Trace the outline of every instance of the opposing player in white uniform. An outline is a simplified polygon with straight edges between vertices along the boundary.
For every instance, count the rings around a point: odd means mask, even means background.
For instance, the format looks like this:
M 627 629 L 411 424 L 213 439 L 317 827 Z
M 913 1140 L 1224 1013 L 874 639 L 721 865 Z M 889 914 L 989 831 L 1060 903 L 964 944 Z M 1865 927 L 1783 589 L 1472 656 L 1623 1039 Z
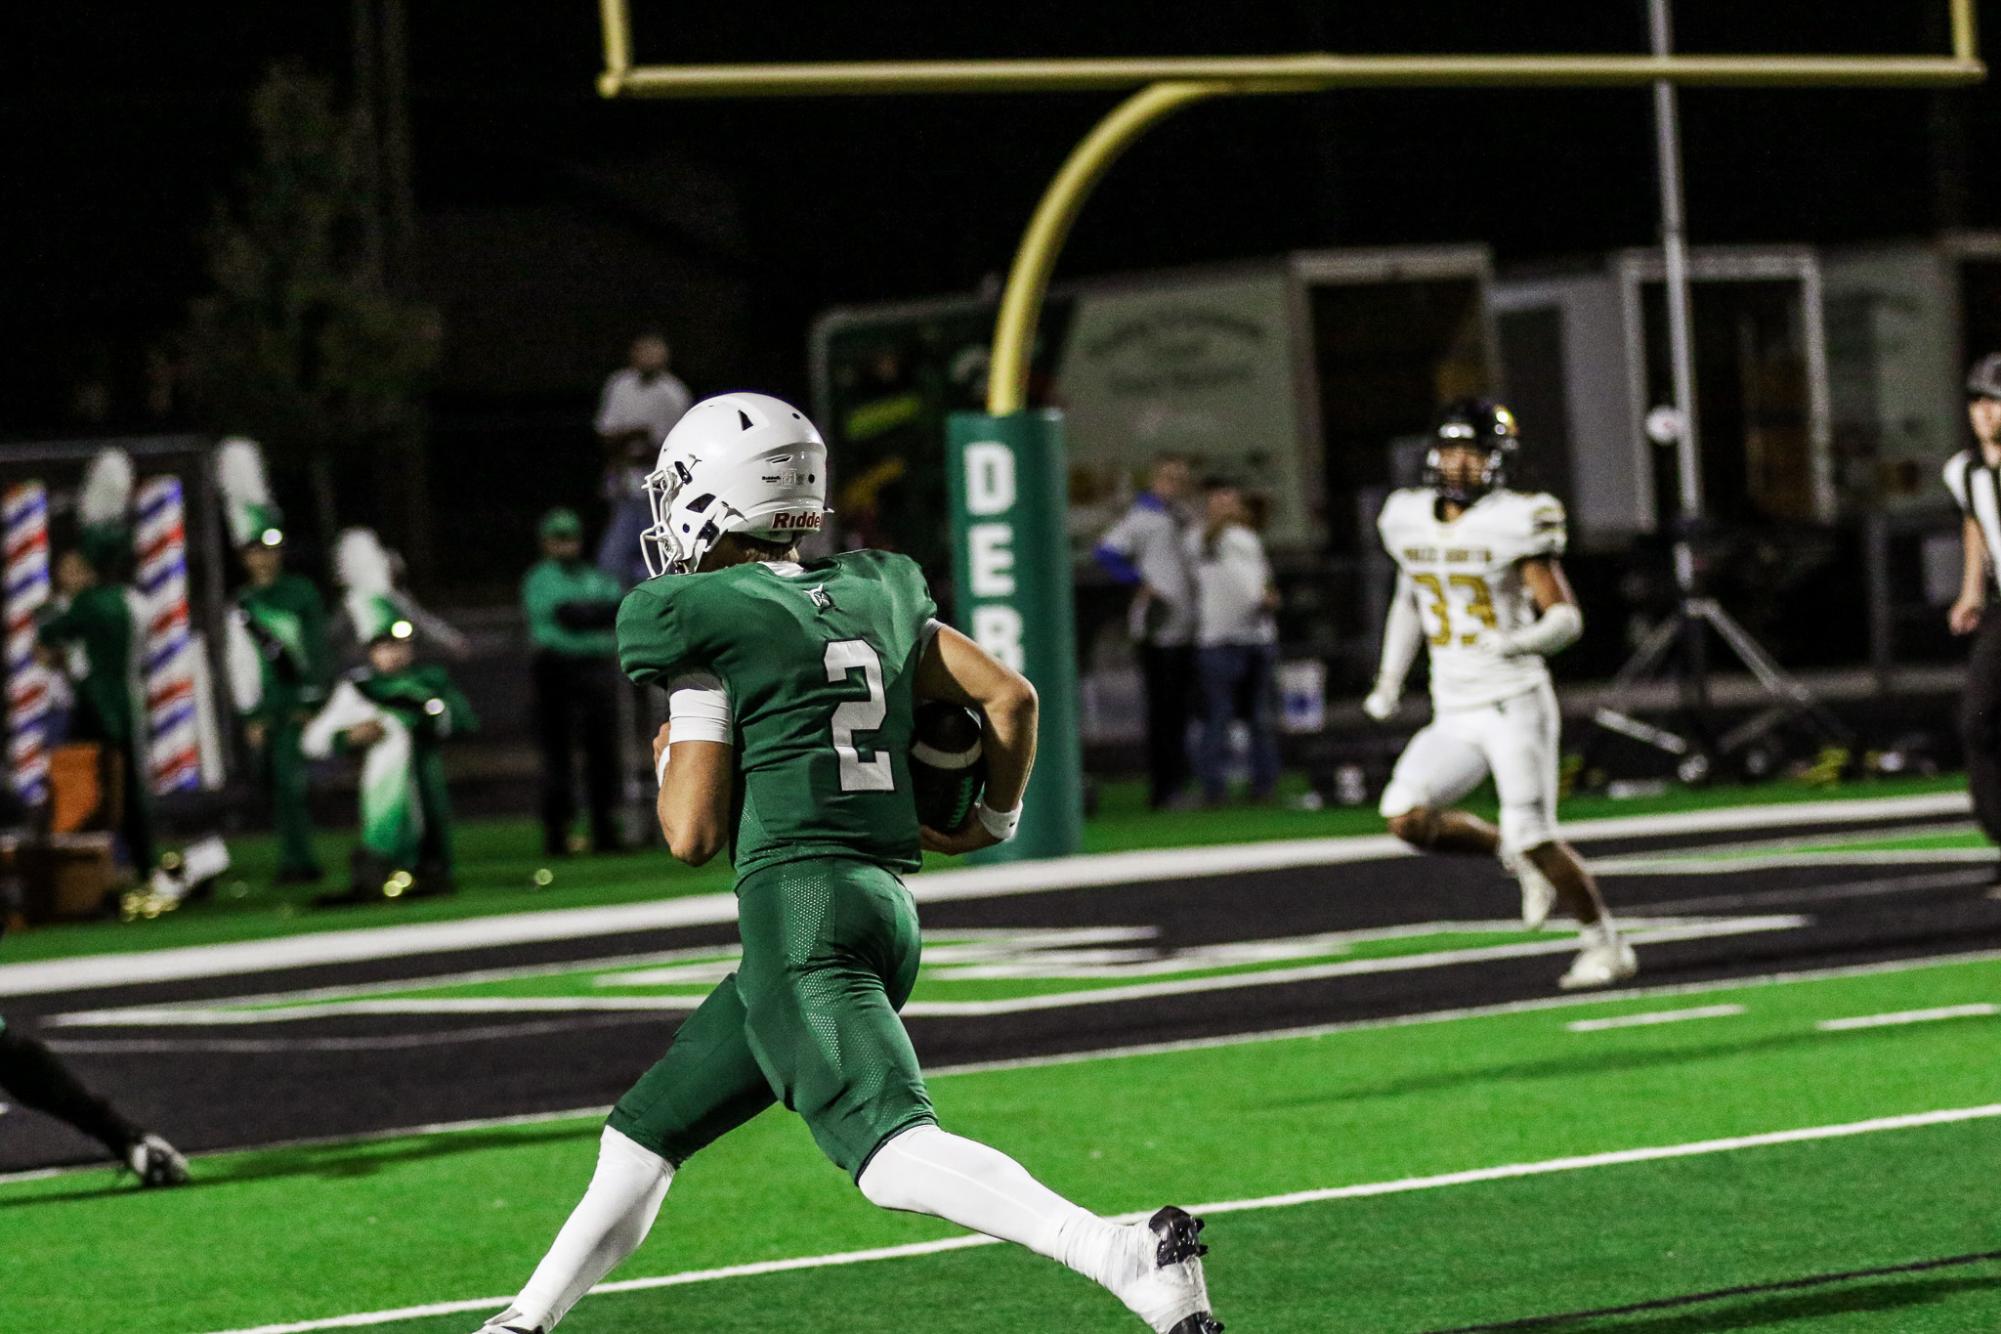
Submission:
M 1559 900 L 1581 925 L 1582 950 L 1559 984 L 1567 990 L 1611 985 L 1635 974 L 1634 950 L 1619 937 L 1594 880 L 1574 851 L 1558 838 L 1555 816 L 1560 718 L 1545 659 L 1578 640 L 1583 620 L 1559 563 L 1566 541 L 1564 508 L 1552 495 L 1507 490 L 1507 467 L 1520 443 L 1514 416 L 1504 405 L 1486 400 L 1460 400 L 1442 411 L 1427 460 L 1424 486 L 1394 491 L 1381 510 L 1379 532 L 1400 573 L 1384 632 L 1380 670 L 1364 709 L 1380 722 L 1393 714 L 1420 645 L 1428 646 L 1433 720 L 1413 737 L 1398 761 L 1379 807 L 1392 832 L 1415 848 L 1431 852 L 1495 856 L 1521 882 L 1523 923 L 1538 929 Z M 1501 803 L 1499 827 L 1452 807 L 1492 773 Z

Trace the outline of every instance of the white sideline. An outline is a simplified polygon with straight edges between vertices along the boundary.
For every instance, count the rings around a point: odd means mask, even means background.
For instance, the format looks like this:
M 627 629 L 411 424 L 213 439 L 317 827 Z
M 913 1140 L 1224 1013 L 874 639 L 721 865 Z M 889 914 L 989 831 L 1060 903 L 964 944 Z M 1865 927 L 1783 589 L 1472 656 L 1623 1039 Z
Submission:
M 1189 1206 L 1191 1213 L 1214 1215 L 1414 1192 L 1606 1167 L 1718 1154 L 1767 1147 L 2001 1118 L 2001 1103 L 1804 1128 L 1560 1158 Z M 593 1288 L 588 1296 L 647 1290 L 718 1280 L 921 1256 L 1000 1243 L 995 1239 L 975 1234 L 928 1242 L 762 1262 L 605 1283 Z M 230 1330 L 220 1334 L 297 1334 L 326 1329 L 351 1328 L 458 1313 L 502 1309 L 512 1296 L 447 1301 L 395 1309 Z M 1150 1210 L 1121 1216 L 1121 1221 L 1134 1221 L 1149 1216 Z
M 154 983 L 461 950 L 727 923 L 736 919 L 735 897 L 727 892 L 635 904 L 550 910 L 432 923 L 319 932 L 281 938 L 0 965 L 0 996 Z M 1238 874 L 1250 871 L 1359 863 L 1415 854 L 1387 834 L 1277 841 L 1183 849 L 1093 854 L 1039 861 L 926 872 L 912 879 L 913 896 L 921 903 L 1089 888 L 1128 883 Z M 1844 824 L 1964 813 L 1971 805 L 1966 792 L 1948 792 L 1891 798 L 1857 798 L 1738 807 L 1581 821 L 1565 826 L 1566 837 L 1580 843 L 1627 837 L 1777 828 L 1790 824 Z

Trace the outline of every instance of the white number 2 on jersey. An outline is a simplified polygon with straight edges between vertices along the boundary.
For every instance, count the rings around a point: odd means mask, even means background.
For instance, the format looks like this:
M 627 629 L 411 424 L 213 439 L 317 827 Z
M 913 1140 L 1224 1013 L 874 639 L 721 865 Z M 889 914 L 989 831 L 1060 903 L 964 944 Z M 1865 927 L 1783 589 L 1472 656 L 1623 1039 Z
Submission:
M 839 764 L 840 789 L 845 792 L 893 791 L 894 783 L 890 754 L 877 749 L 867 761 L 860 758 L 855 739 L 856 733 L 879 730 L 886 715 L 885 693 L 880 659 L 875 649 L 863 639 L 830 641 L 825 648 L 824 663 L 828 682 L 845 682 L 853 670 L 861 669 L 868 689 L 868 697 L 838 704 L 832 715 L 832 737 Z

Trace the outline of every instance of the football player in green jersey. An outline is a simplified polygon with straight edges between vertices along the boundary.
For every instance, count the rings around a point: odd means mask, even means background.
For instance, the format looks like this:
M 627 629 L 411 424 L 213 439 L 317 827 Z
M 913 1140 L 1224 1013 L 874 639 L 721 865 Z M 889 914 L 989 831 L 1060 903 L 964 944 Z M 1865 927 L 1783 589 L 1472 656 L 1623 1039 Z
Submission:
M 1034 1250 L 1100 1283 L 1162 1334 L 1215 1334 L 1200 1261 L 1199 1220 L 1172 1206 L 1122 1226 L 1058 1197 L 1000 1151 L 941 1129 L 898 1012 L 916 982 L 920 947 L 914 902 L 899 876 L 918 867 L 921 848 L 960 854 L 1012 838 L 1035 751 L 1036 696 L 1028 681 L 938 621 L 919 568 L 904 556 L 862 550 L 801 564 L 795 542 L 820 527 L 826 508 L 826 447 L 812 424 L 786 402 L 740 392 L 697 403 L 667 437 L 648 482 L 655 522 L 644 542 L 652 577 L 627 596 L 617 621 L 621 663 L 631 678 L 669 691 L 669 720 L 656 740 L 659 823 L 674 857 L 700 865 L 728 846 L 737 875 L 742 962 L 681 1026 L 665 1054 L 613 1108 L 590 1186 L 514 1305 L 481 1328 L 489 1334 L 546 1334 L 574 1303 L 644 1240 L 680 1163 L 775 1102 L 800 1115 L 823 1152 L 879 1207 L 930 1214 Z M 983 714 L 987 792 L 960 830 L 919 829 L 906 764 L 917 699 L 949 699 Z

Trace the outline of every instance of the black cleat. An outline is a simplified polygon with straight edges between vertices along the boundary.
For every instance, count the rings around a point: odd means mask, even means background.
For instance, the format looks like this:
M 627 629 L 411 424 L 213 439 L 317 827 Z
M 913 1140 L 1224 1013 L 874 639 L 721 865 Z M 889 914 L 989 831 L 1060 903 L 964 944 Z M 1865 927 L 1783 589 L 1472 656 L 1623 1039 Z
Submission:
M 1204 1221 L 1175 1206 L 1165 1206 L 1153 1214 L 1135 1240 L 1139 1244 L 1131 1259 L 1136 1269 L 1124 1278 L 1108 1285 L 1123 1302 L 1153 1329 L 1168 1334 L 1221 1334 L 1224 1325 L 1212 1314 L 1201 1259 L 1210 1249 L 1200 1241 Z
M 1198 1240 L 1205 1225 L 1204 1221 L 1175 1206 L 1165 1206 L 1156 1212 L 1149 1221 L 1149 1226 L 1160 1239 L 1157 1252 L 1157 1265 L 1164 1267 L 1207 1255 L 1209 1248 Z

